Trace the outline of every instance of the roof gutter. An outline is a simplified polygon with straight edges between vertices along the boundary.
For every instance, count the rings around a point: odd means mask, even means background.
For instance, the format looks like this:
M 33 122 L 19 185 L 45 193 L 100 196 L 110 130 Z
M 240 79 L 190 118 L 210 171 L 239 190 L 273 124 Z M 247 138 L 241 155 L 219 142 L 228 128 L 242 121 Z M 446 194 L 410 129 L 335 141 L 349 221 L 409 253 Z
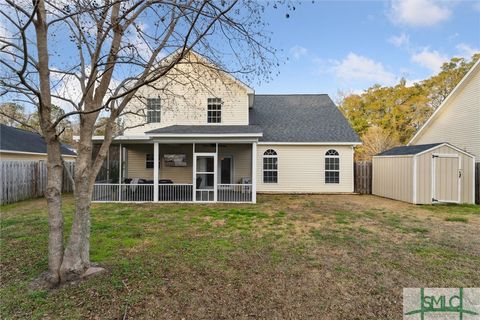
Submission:
M 12 150 L 6 150 L 0 149 L 0 153 L 8 153 L 17 154 L 34 155 L 48 155 L 47 153 L 33 152 L 20 151 Z M 77 155 L 75 154 L 69 154 L 61 153 L 63 157 L 64 156 L 77 157 Z
M 237 133 L 229 134 L 231 133 L 221 134 L 194 134 L 196 133 L 190 134 L 185 134 L 163 133 L 147 133 L 147 136 L 152 137 L 159 138 L 157 137 L 178 138 L 190 138 L 188 137 L 197 138 L 214 138 L 235 137 L 262 137 L 264 133 L 240 133 L 242 134 Z
M 257 143 L 260 145 L 344 145 L 348 146 L 353 145 L 360 145 L 363 143 L 361 142 L 274 142 L 262 141 Z

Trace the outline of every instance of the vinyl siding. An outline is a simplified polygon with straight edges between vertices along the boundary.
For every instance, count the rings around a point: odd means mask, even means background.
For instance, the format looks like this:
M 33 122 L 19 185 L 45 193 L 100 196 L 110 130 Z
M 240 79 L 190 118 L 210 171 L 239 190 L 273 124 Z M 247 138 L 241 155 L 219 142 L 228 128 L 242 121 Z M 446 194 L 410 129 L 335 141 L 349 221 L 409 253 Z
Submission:
M 373 169 L 372 178 L 372 193 L 379 196 L 409 202 L 413 202 L 413 162 L 412 157 L 399 156 L 397 157 L 373 157 L 372 164 Z
M 224 146 L 220 144 L 219 149 L 219 163 L 222 156 L 233 156 L 233 178 L 232 183 L 240 183 L 241 178 L 247 177 L 251 179 L 252 175 L 251 170 L 252 161 L 251 154 L 252 146 L 248 144 L 232 144 Z M 218 176 L 220 182 L 220 173 Z
M 257 152 L 257 192 L 286 193 L 320 193 L 353 192 L 353 150 L 352 146 L 337 146 L 333 145 L 329 146 L 293 145 L 258 145 Z M 334 149 L 338 151 L 340 156 L 340 184 L 326 184 L 324 171 L 325 163 L 325 153 L 330 149 Z M 263 153 L 268 149 L 274 149 L 278 155 L 278 183 L 263 183 Z
M 127 155 L 126 163 L 127 169 L 127 174 L 125 178 L 136 178 L 153 179 L 153 169 L 146 169 L 146 154 L 151 153 L 153 154 L 153 144 L 146 144 L 144 145 L 131 145 L 125 146 Z
M 432 120 L 428 127 L 425 127 L 419 135 L 411 144 L 424 144 L 442 142 L 447 142 L 459 148 L 475 155 L 477 163 L 480 159 L 480 71 L 477 71 L 464 87 L 455 94 L 442 108 L 436 116 Z
M 173 125 L 207 125 L 207 99 L 217 97 L 222 99 L 221 123 L 216 125 L 248 125 L 248 113 L 249 99 L 246 89 L 237 82 L 219 71 L 213 70 L 200 64 L 181 64 L 174 68 L 163 80 L 155 82 L 155 88 L 149 87 L 144 87 L 139 90 L 138 97 L 127 106 L 128 111 L 136 114 L 126 115 L 125 120 L 130 126 L 139 126 L 125 131 L 125 135 L 142 135 L 147 131 Z M 161 122 L 146 124 L 144 113 L 146 109 L 146 98 L 161 98 Z

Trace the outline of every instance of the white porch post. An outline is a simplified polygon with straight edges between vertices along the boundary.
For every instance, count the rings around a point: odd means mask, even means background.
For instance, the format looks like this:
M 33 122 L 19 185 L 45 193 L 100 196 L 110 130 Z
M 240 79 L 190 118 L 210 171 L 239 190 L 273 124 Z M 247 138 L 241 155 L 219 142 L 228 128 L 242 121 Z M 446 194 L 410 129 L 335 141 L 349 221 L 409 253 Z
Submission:
M 154 202 L 158 202 L 159 190 L 159 186 L 158 182 L 159 178 L 159 144 L 158 142 L 154 142 L 154 190 L 154 195 L 153 200 Z
M 257 142 L 253 142 L 252 145 L 252 161 L 251 159 L 252 165 L 252 180 L 251 178 L 252 186 L 252 203 L 256 203 L 257 178 Z
M 218 143 L 216 143 L 215 146 L 214 168 L 214 202 L 217 202 L 218 200 L 218 183 L 217 179 L 218 173 Z
M 192 146 L 192 201 L 195 202 L 196 202 L 196 168 L 195 149 L 195 143 L 193 143 Z
M 119 147 L 119 182 L 118 201 L 121 201 L 121 189 L 122 175 L 122 145 L 120 142 Z
M 106 165 L 107 171 L 107 183 L 110 183 L 111 182 L 109 178 L 110 178 L 110 161 L 109 156 L 110 146 L 107 152 L 107 157 L 106 162 L 107 160 L 107 167 Z

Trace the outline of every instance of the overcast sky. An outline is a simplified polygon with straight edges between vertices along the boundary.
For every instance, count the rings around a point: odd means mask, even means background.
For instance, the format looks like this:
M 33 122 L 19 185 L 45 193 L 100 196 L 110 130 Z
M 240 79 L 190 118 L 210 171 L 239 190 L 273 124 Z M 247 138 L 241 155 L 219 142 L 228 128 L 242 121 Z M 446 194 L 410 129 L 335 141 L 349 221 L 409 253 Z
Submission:
M 387 85 L 395 84 L 403 76 L 409 81 L 422 80 L 439 71 L 441 64 L 454 56 L 470 57 L 472 53 L 480 51 L 480 1 L 397 0 L 399 1 L 314 1 L 306 1 L 297 6 L 288 19 L 280 9 L 267 11 L 267 19 L 273 32 L 272 40 L 275 47 L 283 50 L 282 56 L 289 61 L 280 67 L 280 76 L 273 81 L 255 87 L 257 93 L 329 93 L 332 97 L 336 95 L 338 90 L 361 91 L 376 83 Z

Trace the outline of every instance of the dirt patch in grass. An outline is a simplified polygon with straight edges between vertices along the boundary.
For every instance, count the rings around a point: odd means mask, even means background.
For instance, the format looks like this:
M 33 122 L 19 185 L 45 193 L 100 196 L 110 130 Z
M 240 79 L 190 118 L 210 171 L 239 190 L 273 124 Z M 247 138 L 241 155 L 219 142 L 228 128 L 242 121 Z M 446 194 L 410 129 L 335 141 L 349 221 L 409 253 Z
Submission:
M 115 204 L 97 204 L 92 207 L 91 259 L 109 269 L 107 273 L 91 280 L 49 292 L 28 292 L 27 287 L 31 280 L 46 269 L 47 219 L 44 200 L 39 199 L 2 207 L 1 229 L 0 292 L 2 318 L 23 319 L 27 318 L 114 319 L 180 319 L 402 319 L 402 288 L 407 287 L 480 287 L 480 217 L 477 206 L 417 206 L 372 196 L 340 195 L 263 195 L 257 205 Z M 66 197 L 64 204 L 66 224 L 70 223 L 73 199 Z

